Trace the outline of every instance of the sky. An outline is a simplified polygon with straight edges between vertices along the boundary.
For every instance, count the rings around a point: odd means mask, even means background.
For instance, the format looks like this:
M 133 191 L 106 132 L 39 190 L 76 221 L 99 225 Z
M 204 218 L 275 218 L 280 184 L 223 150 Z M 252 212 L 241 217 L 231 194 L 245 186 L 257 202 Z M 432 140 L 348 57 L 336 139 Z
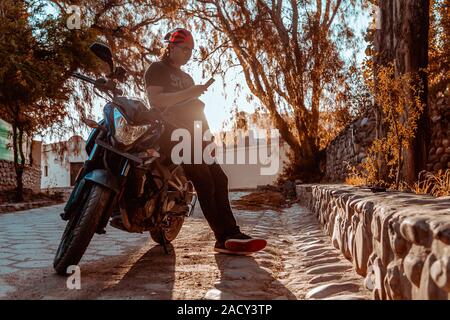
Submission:
M 224 96 L 223 82 L 221 78 L 216 78 L 216 81 L 204 95 L 200 98 L 205 104 L 205 114 L 209 123 L 212 132 L 215 133 L 221 130 L 223 122 L 229 118 L 235 100 L 240 111 L 254 112 L 254 104 L 249 104 L 246 99 L 247 95 L 251 94 L 247 86 L 241 67 L 231 69 L 225 80 L 227 85 L 226 89 L 227 97 Z M 368 14 L 354 17 L 352 24 L 359 34 L 366 31 L 370 21 Z M 197 84 L 206 82 L 209 79 L 201 80 L 202 68 L 195 62 L 191 62 L 191 65 L 187 65 L 193 70 L 191 75 Z M 358 62 L 361 63 L 365 57 L 366 42 L 362 40 L 360 49 L 357 55 Z M 236 83 L 241 84 L 242 90 L 238 93 L 234 92 Z M 352 50 L 343 54 L 348 58 L 352 55 Z M 201 36 L 194 34 L 194 38 Z
M 222 130 L 224 122 L 230 118 L 234 105 L 236 105 L 240 111 L 245 111 L 250 113 L 254 111 L 256 100 L 252 103 L 248 103 L 246 98 L 250 93 L 245 80 L 241 67 L 237 67 L 231 69 L 227 74 L 225 80 L 218 76 L 214 79 L 216 80 L 205 94 L 199 98 L 205 103 L 205 114 L 212 132 L 214 134 Z M 189 73 L 193 78 L 196 84 L 204 83 L 209 79 L 202 79 L 202 66 L 195 61 L 191 60 L 183 69 Z M 369 17 L 365 15 L 354 17 L 353 25 L 359 33 L 366 30 L 369 23 Z M 106 101 L 100 98 L 94 100 L 93 112 L 96 118 L 93 120 L 100 120 L 102 116 L 102 109 Z M 358 61 L 362 61 L 364 57 L 364 51 L 366 47 L 366 43 L 362 42 L 358 55 Z M 238 82 L 241 86 L 241 92 L 235 92 L 235 87 Z M 52 138 L 44 137 L 44 142 L 54 142 Z M 194 38 L 199 39 L 202 35 L 194 33 Z M 88 131 L 81 134 L 85 139 L 88 135 Z M 350 57 L 351 51 L 343 54 Z M 223 88 L 223 81 L 226 81 L 226 89 Z M 49 12 L 53 11 L 49 7 Z

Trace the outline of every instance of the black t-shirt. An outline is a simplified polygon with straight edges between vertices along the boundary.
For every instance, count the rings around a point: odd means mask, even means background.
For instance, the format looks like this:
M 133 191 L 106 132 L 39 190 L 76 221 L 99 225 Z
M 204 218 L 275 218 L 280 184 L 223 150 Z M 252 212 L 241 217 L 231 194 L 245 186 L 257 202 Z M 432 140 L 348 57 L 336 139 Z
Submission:
M 152 63 L 145 72 L 145 86 L 158 86 L 163 88 L 163 93 L 172 93 L 186 89 L 194 85 L 194 81 L 190 75 L 180 69 L 176 68 L 165 62 L 161 61 L 157 61 Z M 194 129 L 194 121 L 201 121 L 203 131 L 209 129 L 208 123 L 204 114 L 204 104 L 198 100 L 192 101 L 172 107 L 165 114 L 168 120 L 174 119 L 172 125 L 175 127 L 183 127 L 191 131 Z

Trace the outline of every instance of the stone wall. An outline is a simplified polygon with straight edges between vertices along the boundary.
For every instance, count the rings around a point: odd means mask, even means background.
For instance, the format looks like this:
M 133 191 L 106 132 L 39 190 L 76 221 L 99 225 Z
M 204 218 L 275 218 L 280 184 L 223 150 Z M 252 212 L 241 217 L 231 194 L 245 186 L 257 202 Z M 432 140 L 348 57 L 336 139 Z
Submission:
M 437 171 L 441 169 L 450 168 L 450 85 L 445 94 L 439 93 L 437 97 L 430 102 L 430 113 L 432 132 L 431 142 L 428 157 L 427 171 Z
M 372 142 L 375 138 L 376 130 L 376 122 L 374 117 L 369 115 L 353 122 L 336 137 L 328 146 L 326 152 L 326 171 L 325 180 L 334 182 L 339 181 L 344 181 L 348 175 L 351 167 L 355 167 L 363 161 L 366 157 L 366 153 Z
M 355 271 L 364 278 L 365 286 L 372 291 L 374 299 L 431 299 L 448 300 L 450 296 L 450 197 L 435 198 L 391 191 L 373 194 L 370 190 L 341 185 L 319 185 L 313 186 L 297 185 L 298 198 L 308 207 L 317 218 L 325 231 L 331 238 L 332 243 L 348 260 L 352 261 Z
M 324 181 L 337 182 L 345 181 L 351 167 L 357 167 L 366 157 L 366 153 L 376 136 L 376 125 L 375 116 L 369 115 L 355 121 L 340 133 L 328 146 L 326 152 L 326 172 Z M 450 169 L 450 84 L 446 91 L 438 93 L 435 98 L 431 99 L 429 104 L 430 108 L 431 130 L 431 142 L 429 148 L 427 170 L 436 172 L 440 169 Z
M 13 189 L 16 187 L 16 175 L 14 166 L 13 162 L 2 160 L 0 160 L 0 191 L 3 191 Z M 24 188 L 32 189 L 35 193 L 40 191 L 41 177 L 41 172 L 40 167 L 26 165 L 23 175 L 23 180 Z

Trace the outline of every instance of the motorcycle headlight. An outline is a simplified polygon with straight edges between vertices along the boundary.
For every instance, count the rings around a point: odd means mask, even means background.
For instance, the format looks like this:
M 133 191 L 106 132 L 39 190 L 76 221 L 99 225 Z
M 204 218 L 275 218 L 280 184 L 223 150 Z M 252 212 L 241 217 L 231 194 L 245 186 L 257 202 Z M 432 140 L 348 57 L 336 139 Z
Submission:
M 116 140 L 126 146 L 130 145 L 142 136 L 147 131 L 149 126 L 145 125 L 146 126 L 132 126 L 128 124 L 124 116 L 120 112 L 119 110 L 115 109 L 114 112 L 114 120 L 115 134 L 114 136 Z

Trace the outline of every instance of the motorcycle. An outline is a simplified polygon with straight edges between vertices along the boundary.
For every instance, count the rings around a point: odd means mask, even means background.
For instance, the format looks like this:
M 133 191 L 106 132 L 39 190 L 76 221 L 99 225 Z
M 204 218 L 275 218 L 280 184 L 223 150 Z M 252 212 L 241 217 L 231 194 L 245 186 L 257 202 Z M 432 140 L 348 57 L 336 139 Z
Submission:
M 99 58 L 109 65 L 110 73 L 106 78 L 93 79 L 77 72 L 72 76 L 93 85 L 97 94 L 103 93 L 109 98 L 103 109 L 104 118 L 99 122 L 83 118 L 84 123 L 93 129 L 90 134 L 85 147 L 88 157 L 76 178 L 74 188 L 60 217 L 67 223 L 54 259 L 54 269 L 58 274 L 66 275 L 68 267 L 79 263 L 95 233 L 100 234 L 106 233 L 105 229 L 109 222 L 111 226 L 130 233 L 142 233 L 149 230 L 151 238 L 162 246 L 167 254 L 167 244 L 175 239 L 179 233 L 185 219 L 193 213 L 197 199 L 193 184 L 186 177 L 181 166 L 164 162 L 159 152 L 158 141 L 164 129 L 165 119 L 158 110 L 146 106 L 142 101 L 122 96 L 123 92 L 118 87 L 118 83 L 124 83 L 126 79 L 126 70 L 120 66 L 115 67 L 110 47 L 100 43 L 93 43 L 89 49 Z

